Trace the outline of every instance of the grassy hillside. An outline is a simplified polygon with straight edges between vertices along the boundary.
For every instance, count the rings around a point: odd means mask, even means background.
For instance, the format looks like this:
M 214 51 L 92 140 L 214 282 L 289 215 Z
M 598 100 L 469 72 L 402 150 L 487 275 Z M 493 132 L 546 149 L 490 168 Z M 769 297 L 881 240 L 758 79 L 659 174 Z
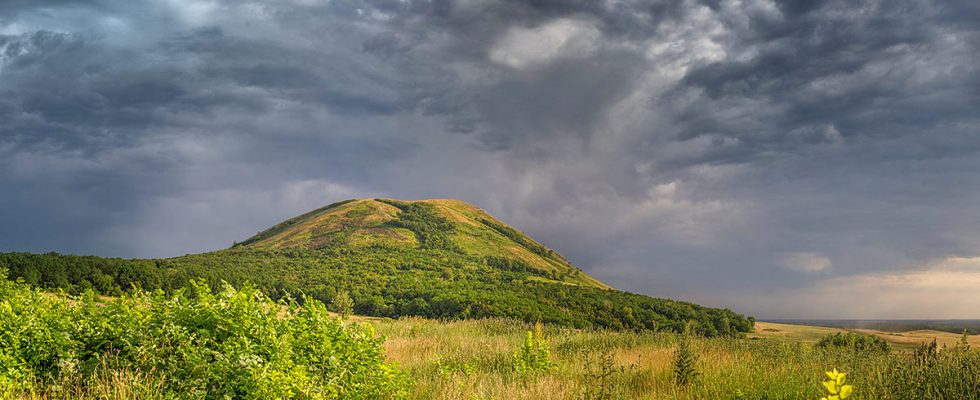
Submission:
M 752 320 L 732 311 L 613 290 L 574 267 L 553 251 L 475 207 L 453 200 L 431 200 L 408 202 L 384 199 L 364 199 L 337 203 L 285 221 L 229 249 L 168 259 L 121 259 L 50 254 L 0 253 L 0 268 L 8 268 L 11 277 L 42 288 L 80 294 L 88 289 L 104 295 L 117 295 L 137 287 L 172 291 L 185 287 L 191 279 L 202 278 L 215 290 L 225 282 L 237 285 L 250 282 L 274 299 L 302 294 L 329 304 L 340 297 L 352 297 L 354 312 L 365 315 L 390 317 L 413 316 L 446 319 L 505 317 L 531 322 L 537 321 L 578 328 L 604 328 L 620 330 L 681 331 L 689 322 L 698 333 L 708 336 L 731 336 L 750 331 Z
M 234 246 L 255 249 L 283 249 L 292 248 L 315 249 L 346 247 L 353 249 L 362 249 L 380 246 L 405 249 L 453 250 L 469 256 L 502 258 L 518 263 L 540 274 L 553 277 L 558 281 L 600 288 L 610 288 L 570 264 L 556 252 L 535 241 L 526 235 L 496 219 L 481 209 L 461 201 L 445 199 L 406 201 L 387 199 L 359 199 L 338 202 L 280 223 Z

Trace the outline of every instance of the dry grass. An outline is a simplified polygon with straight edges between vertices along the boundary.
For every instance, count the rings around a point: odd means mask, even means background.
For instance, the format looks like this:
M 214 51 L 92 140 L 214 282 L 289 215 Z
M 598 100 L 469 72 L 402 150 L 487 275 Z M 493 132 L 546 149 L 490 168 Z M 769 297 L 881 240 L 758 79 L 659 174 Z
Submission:
M 920 330 L 898 333 L 867 329 L 847 329 L 761 322 L 756 322 L 756 332 L 749 335 L 751 337 L 790 342 L 798 341 L 806 343 L 814 343 L 827 334 L 850 331 L 878 336 L 886 340 L 893 349 L 901 351 L 910 351 L 922 344 L 930 342 L 935 339 L 939 347 L 945 346 L 950 347 L 954 346 L 961 341 L 961 335 L 948 332 L 929 330 Z M 968 339 L 971 346 L 975 348 L 980 348 L 980 335 L 971 335 Z
M 659 333 L 592 332 L 552 327 L 544 329 L 552 350 L 552 357 L 559 363 L 556 370 L 525 377 L 517 376 L 512 369 L 513 352 L 520 345 L 523 332 L 531 327 L 514 321 L 496 320 L 442 322 L 414 318 L 408 318 L 395 321 L 375 321 L 378 331 L 388 337 L 386 342 L 387 358 L 404 368 L 417 381 L 413 396 L 420 399 L 583 399 L 599 384 L 595 377 L 603 372 L 600 360 L 604 356 L 613 361 L 605 385 L 612 399 L 684 399 L 723 398 L 734 393 L 740 382 L 748 381 L 758 374 L 758 366 L 769 361 L 764 357 L 753 357 L 750 340 L 739 341 L 750 345 L 743 349 L 731 345 L 737 341 L 721 339 L 698 339 L 695 344 L 700 360 L 698 364 L 703 377 L 690 387 L 675 385 L 672 366 L 675 338 L 673 334 Z M 795 368 L 770 368 L 768 374 L 773 376 L 772 380 L 794 382 L 799 379 L 783 379 L 780 375 L 799 373 Z M 814 365 L 806 373 L 813 376 L 815 394 L 822 366 Z
M 824 335 L 841 329 L 778 324 L 758 323 L 756 333 L 745 339 L 696 339 L 693 345 L 698 356 L 697 367 L 699 376 L 688 386 L 675 384 L 673 365 L 676 336 L 668 333 L 595 332 L 553 327 L 546 327 L 545 333 L 558 366 L 555 370 L 526 377 L 516 375 L 511 366 L 514 350 L 520 346 L 522 334 L 530 325 L 504 320 L 493 320 L 441 322 L 416 318 L 398 320 L 374 320 L 377 330 L 388 337 L 386 344 L 388 360 L 396 363 L 406 370 L 416 382 L 412 397 L 423 399 L 593 399 L 598 387 L 603 386 L 609 399 L 818 399 L 823 371 L 836 367 L 855 374 L 850 378 L 856 384 L 868 384 L 884 359 L 879 356 L 831 355 L 814 349 L 812 345 Z M 595 377 L 603 371 L 600 360 L 605 357 L 612 361 L 609 376 L 604 383 Z M 869 398 L 859 392 L 852 399 Z

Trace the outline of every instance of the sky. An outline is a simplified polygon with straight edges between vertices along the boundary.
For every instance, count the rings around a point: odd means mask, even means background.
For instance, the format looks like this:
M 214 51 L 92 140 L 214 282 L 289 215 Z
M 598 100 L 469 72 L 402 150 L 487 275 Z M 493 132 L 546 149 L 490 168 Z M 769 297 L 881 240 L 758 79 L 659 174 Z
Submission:
M 471 202 L 553 248 L 587 272 L 619 289 L 725 307 L 762 318 L 980 318 L 980 2 L 973 0 L 929 1 L 603 0 L 279 0 L 7 0 L 0 3 L 0 251 L 58 252 L 128 257 L 169 257 L 224 248 L 288 217 L 341 199 L 382 196 L 402 199 L 455 198 Z

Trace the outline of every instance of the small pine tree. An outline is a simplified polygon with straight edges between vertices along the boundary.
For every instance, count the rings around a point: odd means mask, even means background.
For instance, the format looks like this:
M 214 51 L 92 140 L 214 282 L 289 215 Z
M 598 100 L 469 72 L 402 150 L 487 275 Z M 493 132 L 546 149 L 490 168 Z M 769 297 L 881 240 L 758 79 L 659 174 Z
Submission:
M 622 375 L 626 373 L 627 368 L 623 366 L 617 366 L 614 361 L 613 356 L 611 352 L 606 352 L 596 357 L 589 353 L 583 355 L 586 381 L 590 384 L 585 385 L 579 398 L 582 400 L 609 400 L 615 398 L 616 381 L 622 379 Z M 632 369 L 635 365 L 629 367 Z
M 331 310 L 341 315 L 342 318 L 346 318 L 352 314 L 354 304 L 348 292 L 342 291 L 337 294 L 331 301 Z
M 678 347 L 674 355 L 674 370 L 677 384 L 685 385 L 691 382 L 697 375 L 696 367 L 697 355 L 691 347 L 691 333 L 690 324 L 685 329 L 684 333 L 680 335 L 679 340 Z

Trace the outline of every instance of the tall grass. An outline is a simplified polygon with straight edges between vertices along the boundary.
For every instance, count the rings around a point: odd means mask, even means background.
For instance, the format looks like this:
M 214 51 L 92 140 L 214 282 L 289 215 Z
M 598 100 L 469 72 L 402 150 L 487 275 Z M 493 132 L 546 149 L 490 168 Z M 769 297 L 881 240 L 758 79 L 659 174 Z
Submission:
M 689 339 L 690 351 L 697 355 L 694 367 L 699 374 L 687 384 L 677 384 L 674 355 L 683 339 L 672 333 L 641 333 L 579 330 L 545 326 L 542 333 L 550 345 L 555 368 L 546 373 L 525 376 L 514 372 L 510 362 L 514 350 L 521 347 L 530 324 L 498 319 L 471 321 L 441 322 L 415 318 L 376 321 L 377 330 L 386 335 L 386 353 L 389 360 L 402 366 L 416 382 L 411 397 L 422 399 L 755 399 L 818 399 L 826 394 L 821 383 L 826 377 L 825 372 L 835 368 L 848 373 L 847 381 L 856 391 L 847 399 L 980 399 L 980 351 L 961 349 L 938 349 L 927 356 L 896 352 L 886 353 L 857 350 L 852 347 L 820 348 L 810 344 L 748 339 L 693 337 Z M 466 373 L 439 374 L 439 365 L 465 366 Z

